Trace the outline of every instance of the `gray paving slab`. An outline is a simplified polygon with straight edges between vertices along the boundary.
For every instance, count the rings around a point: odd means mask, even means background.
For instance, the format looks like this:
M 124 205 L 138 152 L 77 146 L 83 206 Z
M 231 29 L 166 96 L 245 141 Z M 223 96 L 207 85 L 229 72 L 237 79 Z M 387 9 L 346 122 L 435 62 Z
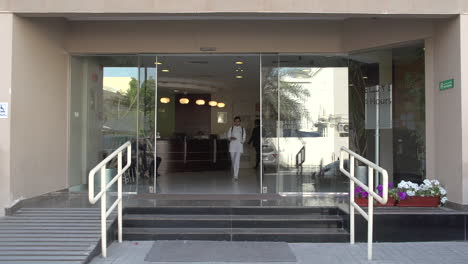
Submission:
M 447 263 L 454 264 L 464 264 L 468 263 L 468 242 L 433 242 L 413 243 L 378 243 L 374 244 L 374 258 L 371 262 L 367 260 L 367 243 L 360 243 L 353 245 L 346 243 L 290 243 L 289 245 L 296 257 L 298 261 L 289 263 L 308 264 L 312 263 L 327 264 L 375 263 L 376 264 L 433 264 Z M 178 262 L 148 262 L 144 260 L 153 245 L 153 241 L 126 241 L 121 244 L 117 243 L 113 243 L 108 250 L 108 257 L 105 259 L 99 256 L 94 258 L 91 262 L 93 264 L 122 264 L 126 263 L 139 264 L 157 263 L 162 264 L 173 264 Z M 255 262 L 254 264 L 276 264 L 279 262 Z M 211 264 L 221 264 L 229 262 L 208 262 Z M 202 262 L 191 262 L 197 264 Z M 178 249 L 174 247 L 174 252 Z M 248 262 L 238 262 L 247 264 Z

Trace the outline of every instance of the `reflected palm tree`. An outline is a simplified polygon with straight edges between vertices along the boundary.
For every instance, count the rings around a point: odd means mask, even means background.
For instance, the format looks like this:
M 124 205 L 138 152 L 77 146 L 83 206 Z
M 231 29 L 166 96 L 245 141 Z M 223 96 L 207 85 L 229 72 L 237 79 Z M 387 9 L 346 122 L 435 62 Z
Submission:
M 300 82 L 292 82 L 287 79 L 302 79 L 310 81 L 321 69 L 313 72 L 304 72 L 302 68 L 270 67 L 264 67 L 262 70 L 263 82 L 262 107 L 264 126 L 268 137 L 276 136 L 276 123 L 279 119 L 282 123 L 287 122 L 287 127 L 298 129 L 302 120 L 309 119 L 309 112 L 306 106 L 310 93 L 308 89 L 303 86 Z

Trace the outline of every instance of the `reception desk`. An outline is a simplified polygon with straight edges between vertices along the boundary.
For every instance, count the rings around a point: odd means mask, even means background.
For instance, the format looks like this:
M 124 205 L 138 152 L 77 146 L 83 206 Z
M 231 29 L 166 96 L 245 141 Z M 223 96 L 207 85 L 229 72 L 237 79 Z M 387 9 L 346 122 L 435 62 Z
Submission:
M 181 139 L 157 139 L 157 156 L 162 157 L 162 162 L 160 166 L 159 171 L 164 173 L 169 172 L 194 171 L 221 170 L 226 170 L 230 168 L 229 145 L 229 141 L 226 139 L 202 139 L 185 138 Z

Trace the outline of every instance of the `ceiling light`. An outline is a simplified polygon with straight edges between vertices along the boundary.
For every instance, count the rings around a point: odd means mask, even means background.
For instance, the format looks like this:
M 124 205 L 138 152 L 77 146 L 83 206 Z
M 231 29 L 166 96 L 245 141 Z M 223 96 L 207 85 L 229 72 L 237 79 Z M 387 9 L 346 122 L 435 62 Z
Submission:
M 221 108 L 225 107 L 225 103 L 221 102 L 220 102 L 216 105 L 220 108 Z
M 187 98 L 180 98 L 179 101 L 180 104 L 188 104 L 190 100 Z
M 161 99 L 160 97 L 160 102 L 164 104 L 166 104 L 170 102 L 170 98 L 166 97 L 162 97 Z
M 238 75 L 236 76 L 235 77 L 235 78 L 240 79 L 244 78 L 243 77 L 242 75 Z
M 306 72 L 310 72 L 310 69 L 304 69 L 301 71 Z
M 209 101 L 208 103 L 209 105 L 215 107 L 213 106 L 217 106 L 218 102 L 217 104 L 217 101 Z
M 198 105 L 205 105 L 205 100 L 200 99 L 196 100 L 195 104 L 196 103 Z
M 160 71 L 165 72 L 169 72 L 169 69 L 163 69 Z
M 364 79 L 368 79 L 368 77 L 366 76 L 361 77 Z
M 240 61 L 236 61 L 235 64 L 240 65 L 241 65 L 245 62 Z
M 164 63 L 161 62 L 155 62 L 156 65 L 160 65 Z

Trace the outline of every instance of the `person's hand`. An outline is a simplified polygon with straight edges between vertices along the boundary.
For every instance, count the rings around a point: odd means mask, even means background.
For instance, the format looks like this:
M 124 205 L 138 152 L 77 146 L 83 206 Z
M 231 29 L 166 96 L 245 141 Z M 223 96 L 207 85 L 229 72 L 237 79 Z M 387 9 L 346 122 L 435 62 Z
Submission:
M 236 137 L 231 137 L 230 140 L 236 140 Z

